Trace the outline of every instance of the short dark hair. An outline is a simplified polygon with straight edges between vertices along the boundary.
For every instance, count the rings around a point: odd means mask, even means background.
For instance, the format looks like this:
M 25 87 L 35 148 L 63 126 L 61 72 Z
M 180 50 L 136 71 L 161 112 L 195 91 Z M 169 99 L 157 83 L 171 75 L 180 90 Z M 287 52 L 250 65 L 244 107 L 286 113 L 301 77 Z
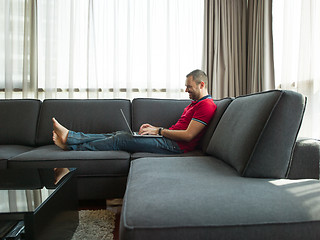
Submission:
M 193 81 L 195 81 L 197 85 L 201 83 L 202 82 L 204 82 L 206 87 L 207 87 L 208 82 L 208 78 L 205 72 L 201 70 L 197 69 L 195 70 L 194 70 L 185 76 L 187 77 L 187 78 L 191 76 L 193 77 Z

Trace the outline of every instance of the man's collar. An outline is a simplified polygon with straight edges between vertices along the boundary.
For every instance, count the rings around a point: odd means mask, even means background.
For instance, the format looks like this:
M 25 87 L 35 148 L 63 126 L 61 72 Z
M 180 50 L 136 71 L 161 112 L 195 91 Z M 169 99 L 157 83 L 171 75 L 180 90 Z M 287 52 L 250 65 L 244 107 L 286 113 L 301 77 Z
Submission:
M 205 99 L 212 99 L 212 97 L 209 93 L 209 95 L 207 95 L 198 100 L 194 101 L 192 101 L 192 104 L 195 104 Z

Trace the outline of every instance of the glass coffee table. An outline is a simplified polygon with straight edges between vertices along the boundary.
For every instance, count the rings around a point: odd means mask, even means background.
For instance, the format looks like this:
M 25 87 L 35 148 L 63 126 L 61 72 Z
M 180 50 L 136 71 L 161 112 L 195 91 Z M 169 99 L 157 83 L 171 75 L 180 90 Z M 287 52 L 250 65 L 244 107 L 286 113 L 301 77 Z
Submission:
M 71 239 L 75 230 L 79 224 L 78 204 L 75 174 L 76 170 L 72 170 L 66 175 L 55 185 L 54 173 L 53 169 L 6 169 L 0 170 L 0 240 L 11 239 L 24 239 L 28 240 L 49 239 Z

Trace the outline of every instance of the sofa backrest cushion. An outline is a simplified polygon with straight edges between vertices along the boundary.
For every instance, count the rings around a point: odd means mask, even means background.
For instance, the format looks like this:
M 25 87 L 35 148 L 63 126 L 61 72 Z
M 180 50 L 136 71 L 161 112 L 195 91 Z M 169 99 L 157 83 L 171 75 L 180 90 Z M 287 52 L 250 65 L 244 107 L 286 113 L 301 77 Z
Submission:
M 141 125 L 145 123 L 148 123 L 155 126 L 161 126 L 166 128 L 170 127 L 178 121 L 182 114 L 185 107 L 191 103 L 191 100 L 160 99 L 141 98 L 137 98 L 132 100 L 132 123 L 133 131 L 138 131 Z
M 207 149 L 207 153 L 219 158 L 234 167 L 242 176 L 249 177 L 280 178 L 286 177 L 288 172 L 295 142 L 303 116 L 305 107 L 305 98 L 300 94 L 290 91 L 284 91 L 274 90 L 270 91 L 239 97 L 232 101 L 222 117 L 214 133 Z
M 122 109 L 129 122 L 131 118 L 131 104 L 129 100 L 117 99 L 84 99 L 86 100 L 70 99 L 66 100 L 60 99 L 48 99 L 43 102 L 40 112 L 39 123 L 36 142 L 39 145 L 52 144 L 52 117 L 55 117 L 59 122 L 70 130 L 88 133 L 108 133 L 122 130 L 129 131 L 119 109 Z
M 213 117 L 210 123 L 207 127 L 207 129 L 205 133 L 202 138 L 201 143 L 201 148 L 203 152 L 206 152 L 208 145 L 212 137 L 212 135 L 216 128 L 222 116 L 229 105 L 233 99 L 231 98 L 223 98 L 225 99 L 215 100 L 214 99 L 214 103 L 215 103 L 217 107 Z
M 35 146 L 36 131 L 39 111 L 41 105 L 41 101 L 37 100 L 25 99 L 18 99 L 16 100 L 0 100 L 0 112 L 1 110 L 0 119 L 0 144 L 4 144 L 11 145 L 9 144 Z

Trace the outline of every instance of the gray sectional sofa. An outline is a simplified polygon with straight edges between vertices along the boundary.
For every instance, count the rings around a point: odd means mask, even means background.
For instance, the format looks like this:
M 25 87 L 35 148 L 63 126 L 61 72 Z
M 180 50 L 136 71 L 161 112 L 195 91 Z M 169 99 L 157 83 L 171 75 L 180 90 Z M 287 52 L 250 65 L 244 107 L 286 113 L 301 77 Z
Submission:
M 305 107 L 305 99 L 302 95 L 289 91 L 274 90 L 240 97 L 215 100 L 217 110 L 202 140 L 201 146 L 196 151 L 179 155 L 163 155 L 147 153 L 131 153 L 120 151 L 91 152 L 87 151 L 64 151 L 55 146 L 52 141 L 52 125 L 51 118 L 54 117 L 69 129 L 93 133 L 112 132 L 127 129 L 120 112 L 120 107 L 131 122 L 134 132 L 143 123 L 169 127 L 177 121 L 190 100 L 154 99 L 135 99 L 131 101 L 120 99 L 88 100 L 70 100 L 48 99 L 43 101 L 35 100 L 0 100 L 0 169 L 20 169 L 33 168 L 74 167 L 78 168 L 78 194 L 80 199 L 95 199 L 125 197 L 121 219 L 121 239 L 303 239 L 318 239 L 320 235 L 320 198 L 319 165 L 320 145 L 319 140 L 297 138 Z

